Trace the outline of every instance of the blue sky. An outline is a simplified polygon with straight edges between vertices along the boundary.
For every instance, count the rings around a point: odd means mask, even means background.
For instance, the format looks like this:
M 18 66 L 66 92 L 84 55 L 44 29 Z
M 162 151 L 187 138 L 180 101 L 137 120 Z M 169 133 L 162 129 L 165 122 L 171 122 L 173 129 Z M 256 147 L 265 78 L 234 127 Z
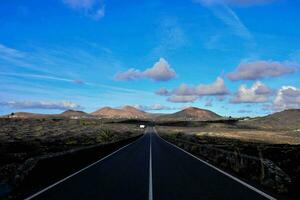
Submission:
M 4 0 L 0 4 L 0 115 L 18 111 L 57 113 L 67 109 L 78 109 L 90 112 L 104 106 L 119 107 L 125 105 L 132 105 L 151 112 L 173 112 L 188 106 L 195 106 L 211 110 L 223 115 L 242 116 L 251 116 L 262 115 L 290 108 L 300 108 L 300 74 L 299 70 L 300 56 L 300 3 L 292 0 L 190 0 L 183 1 L 159 0 L 148 1 L 94 0 L 30 0 L 26 1 Z

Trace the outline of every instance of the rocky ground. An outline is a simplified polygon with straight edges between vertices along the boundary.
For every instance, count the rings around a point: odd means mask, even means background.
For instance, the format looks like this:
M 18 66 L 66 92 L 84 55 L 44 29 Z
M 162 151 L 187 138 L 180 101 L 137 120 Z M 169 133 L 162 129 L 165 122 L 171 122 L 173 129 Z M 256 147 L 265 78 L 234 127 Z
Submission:
M 199 127 L 157 126 L 157 130 L 162 137 L 186 150 L 235 175 L 250 182 L 255 185 L 272 193 L 280 199 L 299 199 L 300 194 L 298 188 L 300 181 L 300 139 L 300 135 L 291 130 L 281 131 L 277 131 L 253 129 L 242 129 L 235 126 L 230 126 L 222 124 L 210 124 L 210 125 Z
M 215 137 L 233 139 L 237 139 L 242 141 L 246 141 L 260 142 L 274 144 L 293 144 L 295 145 L 300 144 L 300 131 L 296 130 L 274 130 L 251 128 L 244 128 L 237 126 L 233 125 L 215 124 L 210 124 L 208 125 L 191 127 L 181 126 L 160 126 L 159 129 L 164 132 L 181 133 L 185 133 L 185 134 L 202 136 Z
M 35 166 L 38 160 L 45 160 L 48 158 L 72 154 L 73 158 L 78 157 L 73 155 L 75 152 L 88 151 L 84 149 L 95 148 L 101 151 L 109 151 L 107 147 L 99 148 L 98 146 L 108 145 L 120 141 L 135 137 L 143 133 L 143 130 L 136 125 L 107 123 L 102 120 L 96 119 L 61 119 L 57 118 L 31 119 L 5 119 L 1 118 L 0 121 L 0 197 L 8 194 L 12 189 L 21 185 L 24 178 Z

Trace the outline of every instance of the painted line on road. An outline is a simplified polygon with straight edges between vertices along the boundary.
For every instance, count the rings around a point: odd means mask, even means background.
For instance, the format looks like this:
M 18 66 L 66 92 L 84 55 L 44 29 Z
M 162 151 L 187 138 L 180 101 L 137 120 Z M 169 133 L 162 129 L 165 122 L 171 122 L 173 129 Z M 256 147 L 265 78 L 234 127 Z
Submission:
M 266 198 L 270 200 L 275 200 L 277 199 L 273 197 L 258 189 L 241 180 L 222 170 L 203 160 L 190 153 L 183 149 L 171 143 L 159 136 L 154 126 L 154 131 L 157 136 L 167 143 L 173 146 L 187 154 L 201 162 L 216 170 L 225 175 L 241 184 L 254 191 L 258 193 Z
M 24 200 L 28 200 L 32 199 L 37 196 L 50 189 L 61 183 L 74 176 L 91 167 L 97 164 L 120 151 L 133 144 L 142 139 L 146 135 L 145 133 L 142 137 L 122 147 L 108 155 L 93 163 L 72 174 L 60 180 L 49 186 L 34 194 L 24 199 Z
M 149 156 L 150 154 L 149 159 L 149 200 L 153 200 L 153 191 L 152 187 L 153 189 L 152 176 L 152 147 L 151 132 L 150 135 L 150 142 L 149 149 L 150 151 Z

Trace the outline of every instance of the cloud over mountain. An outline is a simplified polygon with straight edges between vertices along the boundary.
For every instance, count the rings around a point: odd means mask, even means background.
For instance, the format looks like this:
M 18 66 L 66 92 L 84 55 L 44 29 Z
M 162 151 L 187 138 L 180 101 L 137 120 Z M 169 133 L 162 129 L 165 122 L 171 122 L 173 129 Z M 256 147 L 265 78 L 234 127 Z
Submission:
M 197 94 L 200 95 L 209 95 L 216 96 L 220 95 L 220 96 L 228 94 L 229 92 L 225 84 L 224 79 L 220 78 L 222 77 L 217 77 L 217 79 L 211 84 L 205 85 L 203 84 L 199 85 L 196 89 Z
M 257 81 L 249 88 L 245 85 L 244 84 L 240 86 L 238 90 L 235 94 L 230 101 L 232 103 L 260 103 L 267 102 L 269 99 L 269 97 L 272 92 L 272 90 L 261 82 Z
M 185 95 L 173 95 L 169 97 L 168 96 L 167 101 L 175 103 L 182 103 L 195 102 L 198 98 L 197 96 L 193 95 L 183 96 Z
M 178 109 L 178 108 L 167 106 L 157 103 L 158 104 L 146 105 L 134 105 L 134 107 L 140 110 L 148 111 L 155 110 L 174 110 Z
M 163 96 L 169 96 L 167 100 L 171 102 L 180 103 L 192 102 L 197 101 L 198 97 L 207 96 L 218 96 L 216 97 L 223 96 L 224 96 L 230 93 L 226 86 L 224 81 L 221 77 L 217 77 L 217 78 L 213 83 L 209 84 L 200 84 L 197 86 L 190 86 L 186 84 L 182 84 L 170 91 L 164 88 L 159 89 L 156 93 L 157 94 Z
M 282 86 L 278 91 L 272 105 L 273 110 L 277 111 L 286 110 L 284 109 L 300 108 L 300 89 L 292 86 Z
M 115 76 L 115 80 L 122 81 L 127 81 L 134 80 L 142 78 L 148 78 L 157 81 L 167 81 L 175 77 L 176 77 L 176 73 L 174 69 L 171 68 L 169 64 L 164 58 L 160 58 L 159 61 L 154 64 L 152 68 L 149 68 L 143 71 L 141 71 L 137 69 L 132 68 L 124 72 L 117 73 Z
M 175 88 L 172 92 L 172 94 L 178 95 L 182 95 L 186 96 L 188 95 L 207 96 L 212 96 L 225 95 L 229 93 L 224 81 L 221 77 L 217 77 L 217 78 L 213 83 L 209 84 L 201 84 L 197 86 L 189 86 L 186 84 L 182 84 L 177 88 Z
M 5 102 L 0 102 L 0 105 L 5 106 L 12 108 L 21 109 L 50 109 L 61 110 L 76 109 L 80 109 L 81 107 L 81 106 L 75 103 L 71 102 L 64 102 L 66 101 L 58 102 L 40 101 L 9 101 Z
M 172 94 L 180 96 L 184 96 L 197 95 L 196 87 L 187 85 L 188 84 L 182 84 L 176 88 L 172 90 Z
M 242 80 L 258 80 L 264 78 L 273 77 L 277 77 L 282 76 L 287 74 L 291 74 L 297 71 L 298 65 L 294 63 L 290 62 L 267 61 L 262 60 L 258 61 L 250 62 L 246 63 L 242 63 L 238 66 L 234 72 L 227 74 L 227 78 L 233 81 Z

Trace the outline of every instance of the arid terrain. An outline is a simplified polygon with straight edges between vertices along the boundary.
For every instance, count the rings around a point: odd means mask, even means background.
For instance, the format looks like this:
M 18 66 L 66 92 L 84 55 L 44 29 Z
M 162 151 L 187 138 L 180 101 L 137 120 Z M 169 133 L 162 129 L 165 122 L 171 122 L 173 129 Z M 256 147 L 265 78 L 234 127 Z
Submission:
M 57 118 L 46 117 L 48 118 L 4 118 L 0 119 L 0 178 L 1 182 L 0 195 L 4 196 L 12 190 L 22 185 L 24 180 L 36 166 L 39 161 L 66 155 L 70 155 L 75 154 L 75 159 L 79 160 L 83 165 L 77 165 L 83 167 L 102 156 L 101 150 L 106 154 L 131 141 L 130 138 L 134 138 L 144 133 L 138 126 L 127 124 L 106 124 L 103 120 L 93 119 L 79 119 Z M 77 152 L 81 152 L 92 151 L 94 156 L 84 161 L 87 155 L 76 156 Z M 64 167 L 58 167 L 57 173 L 65 168 L 68 168 L 67 163 L 64 163 Z M 114 143 L 127 140 L 127 142 L 111 147 Z M 65 173 L 69 173 L 77 166 L 72 166 L 70 172 L 67 169 Z M 93 151 L 100 150 L 99 154 Z M 61 178 L 67 175 L 63 173 Z
M 282 112 L 269 115 L 265 117 L 253 118 L 222 120 L 194 121 L 160 122 L 157 130 L 163 138 L 215 165 L 246 180 L 254 182 L 253 184 L 277 195 L 281 199 L 299 199 L 300 194 L 297 188 L 300 183 L 300 118 L 300 110 L 287 110 Z
M 49 177 L 53 176 L 53 180 L 49 179 L 49 182 L 63 177 L 67 174 L 94 161 L 120 147 L 133 141 L 145 132 L 139 125 L 144 124 L 155 125 L 158 132 L 162 137 L 197 156 L 276 195 L 284 199 L 298 199 L 299 193 L 296 188 L 299 184 L 300 172 L 299 164 L 300 160 L 299 154 L 300 150 L 300 110 L 289 110 L 258 118 L 225 118 L 213 112 L 196 108 L 188 108 L 173 114 L 155 115 L 138 110 L 132 107 L 127 106 L 121 109 L 103 108 L 90 114 L 79 111 L 70 110 L 56 115 L 51 115 L 28 113 L 13 113 L 0 118 L 0 180 L 0 194 L 3 198 L 10 194 L 10 198 L 21 196 L 29 190 L 34 191 L 39 187 L 41 171 L 50 166 L 55 169 Z M 24 187 L 28 182 L 29 178 L 36 181 L 31 188 Z M 59 165 L 64 165 L 65 171 Z M 47 185 L 47 181 L 42 184 Z

